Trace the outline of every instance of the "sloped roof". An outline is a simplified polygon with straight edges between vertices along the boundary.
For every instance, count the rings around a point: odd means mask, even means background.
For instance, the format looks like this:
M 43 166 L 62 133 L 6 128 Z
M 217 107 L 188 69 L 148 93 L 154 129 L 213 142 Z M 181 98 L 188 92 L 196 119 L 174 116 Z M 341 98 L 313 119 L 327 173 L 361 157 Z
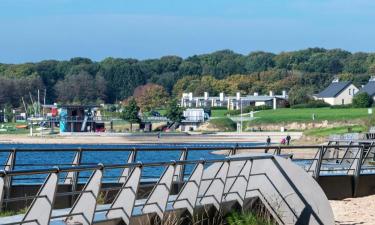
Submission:
M 357 93 L 361 93 L 365 92 L 371 96 L 374 96 L 375 94 L 375 81 L 370 81 Z
M 348 87 L 351 83 L 350 81 L 344 81 L 342 82 L 335 82 L 331 83 L 328 87 L 318 94 L 317 97 L 322 98 L 335 97 L 341 93 L 344 89 Z

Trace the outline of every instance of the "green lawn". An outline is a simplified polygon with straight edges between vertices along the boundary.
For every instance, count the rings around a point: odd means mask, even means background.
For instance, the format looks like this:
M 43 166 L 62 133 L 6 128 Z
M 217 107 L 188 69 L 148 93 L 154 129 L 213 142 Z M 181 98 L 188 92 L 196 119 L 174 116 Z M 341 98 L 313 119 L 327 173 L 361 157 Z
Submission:
M 27 129 L 18 129 L 14 127 L 17 125 L 25 125 L 26 123 L 21 122 L 19 123 L 0 123 L 0 135 L 3 134 L 28 134 L 29 132 L 29 130 Z
M 346 108 L 340 109 L 320 108 L 296 109 L 286 108 L 281 109 L 273 110 L 267 110 L 261 111 L 255 114 L 256 119 L 250 123 L 271 123 L 294 122 L 312 122 L 312 115 L 315 114 L 315 121 L 323 121 L 321 120 L 336 121 L 350 120 L 357 119 L 365 118 L 369 117 L 367 108 Z
M 161 116 L 165 116 L 167 112 L 167 110 L 165 109 L 157 109 L 159 110 L 155 110 L 159 112 Z
M 221 118 L 211 119 L 209 122 L 213 127 L 220 130 L 221 131 L 234 131 L 238 128 L 237 127 L 236 123 L 231 120 L 231 119 L 224 117 L 225 118 Z
M 363 132 L 367 130 L 366 127 L 360 125 L 357 125 L 353 126 L 346 126 L 330 128 L 321 128 L 311 129 L 304 132 L 305 135 L 310 136 L 325 137 L 330 135 L 337 134 L 354 133 Z
M 211 117 L 226 117 L 226 116 L 225 114 L 229 111 L 226 109 L 213 109 L 211 112 Z

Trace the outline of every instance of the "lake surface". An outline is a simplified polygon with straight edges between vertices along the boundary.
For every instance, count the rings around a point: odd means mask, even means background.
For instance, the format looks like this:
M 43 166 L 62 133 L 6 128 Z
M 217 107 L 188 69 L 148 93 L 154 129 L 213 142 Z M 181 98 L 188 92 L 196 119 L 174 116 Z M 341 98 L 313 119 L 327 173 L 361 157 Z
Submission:
M 1 144 L 0 149 L 9 149 L 13 148 L 24 149 L 47 149 L 51 151 L 40 152 L 36 151 L 22 152 L 17 152 L 15 170 L 32 169 L 50 168 L 54 165 L 62 167 L 67 166 L 72 163 L 75 153 L 74 151 L 68 152 L 57 152 L 53 150 L 64 148 L 68 149 L 89 148 L 105 148 L 105 151 L 83 152 L 82 159 L 82 164 L 95 164 L 99 163 L 108 164 L 121 164 L 125 163 L 129 155 L 129 151 L 113 151 L 113 149 L 128 147 L 135 147 L 139 149 L 147 147 L 154 147 L 157 151 L 138 151 L 136 161 L 147 162 L 154 162 L 178 160 L 180 155 L 181 151 L 162 151 L 169 147 L 203 147 L 208 149 L 203 151 L 189 151 L 188 156 L 188 160 L 197 160 L 202 158 L 207 159 L 218 159 L 226 157 L 222 155 L 216 155 L 211 153 L 214 147 L 233 147 L 238 143 L 223 143 L 219 144 L 205 143 L 196 144 L 148 144 L 136 145 L 132 144 L 118 145 L 92 145 L 86 144 L 82 145 L 72 144 Z M 14 183 L 40 183 L 45 179 L 46 175 L 33 175 L 31 176 L 18 176 L 14 178 Z M 163 167 L 145 167 L 142 175 L 143 179 L 157 178 L 163 173 Z M 104 182 L 116 181 L 121 174 L 122 169 L 112 169 L 110 170 L 105 170 L 104 178 Z M 80 181 L 85 182 L 92 172 L 88 171 L 79 173 Z M 0 152 L 0 163 L 3 168 L 9 153 Z M 263 145 L 263 143 L 239 143 L 238 146 L 250 146 Z M 186 166 L 186 173 L 189 174 L 193 168 L 192 166 Z M 59 176 L 63 179 L 67 175 L 63 173 Z

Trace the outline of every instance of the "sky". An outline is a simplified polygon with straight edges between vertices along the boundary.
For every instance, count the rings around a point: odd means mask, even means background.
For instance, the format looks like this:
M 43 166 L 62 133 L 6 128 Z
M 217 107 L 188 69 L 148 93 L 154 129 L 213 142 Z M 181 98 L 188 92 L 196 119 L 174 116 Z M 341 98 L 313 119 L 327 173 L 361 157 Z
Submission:
M 284 51 L 291 51 L 310 47 L 339 48 L 351 51 L 375 52 L 375 0 L 369 0 L 184 0 L 21 0 L 0 0 L 0 63 L 13 63 L 34 62 L 50 59 L 65 60 L 74 57 L 86 57 L 99 61 L 107 57 L 136 58 L 140 59 L 157 58 L 166 55 L 177 55 L 184 57 L 226 49 L 245 54 L 258 50 L 278 53 Z

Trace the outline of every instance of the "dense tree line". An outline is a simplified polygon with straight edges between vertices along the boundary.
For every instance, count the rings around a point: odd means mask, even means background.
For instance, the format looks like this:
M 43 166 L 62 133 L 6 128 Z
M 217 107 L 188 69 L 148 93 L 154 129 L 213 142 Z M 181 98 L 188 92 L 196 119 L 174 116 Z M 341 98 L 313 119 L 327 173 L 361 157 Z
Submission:
M 303 50 L 276 54 L 264 52 L 253 52 L 247 55 L 238 54 L 229 50 L 218 51 L 210 54 L 196 55 L 184 59 L 177 56 L 167 56 L 157 59 L 141 60 L 131 59 L 109 58 L 96 62 L 86 58 L 73 58 L 67 61 L 48 60 L 36 63 L 14 64 L 0 64 L 0 105 L 8 103 L 16 107 L 22 105 L 21 98 L 30 94 L 35 95 L 37 89 L 46 90 L 47 102 L 81 103 L 98 102 L 106 102 L 111 103 L 123 100 L 133 95 L 135 89 L 139 86 L 151 83 L 162 85 L 169 95 L 177 95 L 184 91 L 192 91 L 198 95 L 207 90 L 216 95 L 218 91 L 233 92 L 239 90 L 245 93 L 259 92 L 266 93 L 270 90 L 278 92 L 284 89 L 300 95 L 301 93 L 310 94 L 324 88 L 336 75 L 346 80 L 351 80 L 357 85 L 365 84 L 371 74 L 375 74 L 375 53 L 353 53 L 338 49 L 328 50 L 320 48 L 312 48 Z

